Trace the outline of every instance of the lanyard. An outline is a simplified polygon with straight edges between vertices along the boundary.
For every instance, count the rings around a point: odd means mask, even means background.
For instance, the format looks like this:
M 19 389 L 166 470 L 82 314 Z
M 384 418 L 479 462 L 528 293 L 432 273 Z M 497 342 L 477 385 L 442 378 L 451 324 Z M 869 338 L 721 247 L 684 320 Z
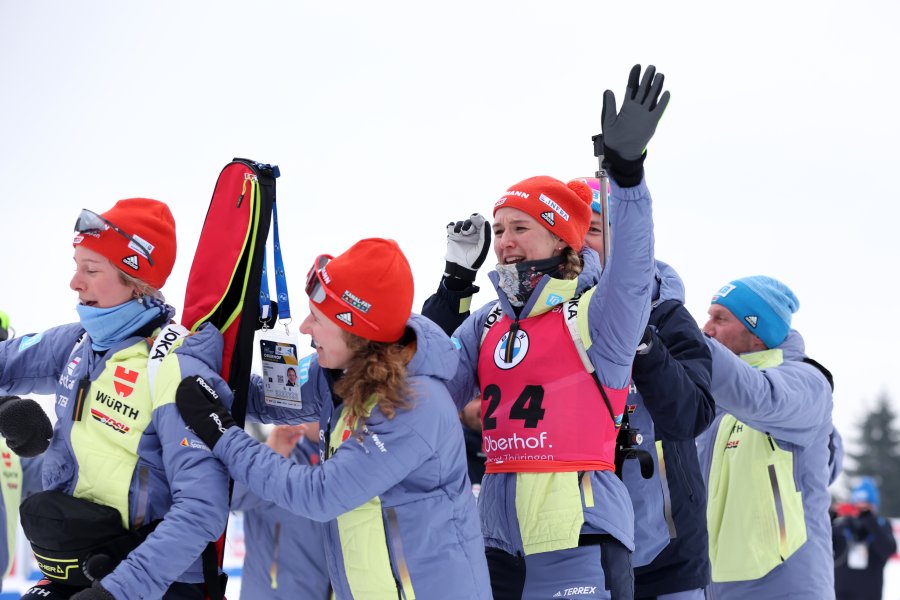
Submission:
M 276 294 L 279 320 L 290 320 L 290 310 L 289 297 L 284 266 L 280 244 L 277 211 L 277 203 L 273 201 L 273 237 L 275 272 Z M 260 304 L 260 319 L 264 321 L 269 319 L 271 307 L 270 300 L 266 257 L 264 252 L 259 300 Z

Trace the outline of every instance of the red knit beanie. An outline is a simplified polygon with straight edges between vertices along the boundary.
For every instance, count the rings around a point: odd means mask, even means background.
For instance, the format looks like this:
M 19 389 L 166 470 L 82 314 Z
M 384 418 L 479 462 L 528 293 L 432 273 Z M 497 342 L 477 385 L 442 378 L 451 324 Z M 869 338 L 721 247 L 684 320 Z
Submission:
M 172 213 L 165 203 L 153 199 L 133 198 L 118 201 L 114 207 L 100 215 L 110 223 L 132 237 L 149 252 L 153 262 L 152 267 L 143 252 L 132 240 L 111 228 L 76 234 L 72 246 L 80 245 L 104 256 L 117 268 L 157 289 L 162 288 L 173 268 L 176 256 L 176 238 L 175 223 Z
M 330 260 L 318 272 L 319 281 L 328 289 L 319 303 L 313 298 L 315 305 L 331 320 L 346 331 L 368 340 L 380 342 L 395 342 L 402 337 L 412 310 L 414 290 L 412 273 L 408 262 L 395 240 L 372 238 L 359 241 L 342 254 Z
M 537 176 L 522 181 L 512 186 L 495 204 L 493 215 L 501 208 L 515 208 L 526 213 L 555 235 L 564 241 L 578 253 L 583 247 L 586 234 L 590 226 L 592 191 L 584 181 L 574 180 L 567 184 L 548 176 Z

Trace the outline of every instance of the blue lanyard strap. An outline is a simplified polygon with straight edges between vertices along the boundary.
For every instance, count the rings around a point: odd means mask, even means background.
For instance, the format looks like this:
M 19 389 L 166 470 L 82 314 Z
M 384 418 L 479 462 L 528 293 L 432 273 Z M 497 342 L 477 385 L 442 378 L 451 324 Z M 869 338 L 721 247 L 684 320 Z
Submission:
M 290 309 L 289 298 L 283 259 L 280 244 L 277 211 L 277 205 L 273 200 L 273 220 L 274 232 L 273 236 L 274 246 L 275 275 L 279 320 L 285 320 L 290 319 Z
M 289 297 L 284 266 L 280 244 L 277 211 L 277 203 L 273 202 L 273 231 L 276 294 L 279 320 L 287 320 L 291 318 L 290 311 Z M 259 300 L 260 304 L 260 319 L 265 321 L 269 319 L 270 303 L 269 288 L 267 270 L 267 260 L 264 252 Z

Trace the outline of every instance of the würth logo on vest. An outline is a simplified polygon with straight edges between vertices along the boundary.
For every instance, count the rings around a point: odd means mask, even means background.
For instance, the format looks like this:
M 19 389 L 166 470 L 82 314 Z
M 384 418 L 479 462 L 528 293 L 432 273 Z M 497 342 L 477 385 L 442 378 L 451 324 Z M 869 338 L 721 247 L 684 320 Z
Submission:
M 115 391 L 119 396 L 124 398 L 130 396 L 133 391 L 139 375 L 138 371 L 128 369 L 123 366 L 118 365 L 115 370 L 113 378 L 114 387 Z

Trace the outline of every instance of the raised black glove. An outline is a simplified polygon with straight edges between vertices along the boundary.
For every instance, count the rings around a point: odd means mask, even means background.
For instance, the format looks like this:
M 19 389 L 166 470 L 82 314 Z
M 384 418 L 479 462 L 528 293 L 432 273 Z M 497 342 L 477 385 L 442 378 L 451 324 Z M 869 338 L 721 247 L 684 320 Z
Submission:
M 99 580 L 93 582 L 92 587 L 78 592 L 70 597 L 70 600 L 116 600 L 116 598 L 101 585 Z
M 452 222 L 447 225 L 447 243 L 445 275 L 458 278 L 470 282 L 474 282 L 478 270 L 484 262 L 490 248 L 491 236 L 490 228 L 486 220 L 481 214 L 475 213 L 463 221 Z
M 200 376 L 184 378 L 176 390 L 176 405 L 184 421 L 201 439 L 211 450 L 228 428 L 237 426 L 229 411 L 219 402 L 218 393 Z
M 42 408 L 37 402 L 31 399 L 24 399 L 17 396 L 5 396 L 0 398 L 0 434 L 5 438 L 10 449 L 18 455 L 24 457 L 32 457 L 43 453 L 47 448 L 53 432 L 51 422 Z
M 613 178 L 623 187 L 631 187 L 639 183 L 642 173 L 642 163 L 646 147 L 652 137 L 669 101 L 670 95 L 668 91 L 661 94 L 664 81 L 664 74 L 657 74 L 654 65 L 649 65 L 641 80 L 640 76 L 641 66 L 636 64 L 631 70 L 621 111 L 617 111 L 615 95 L 610 89 L 604 93 L 601 118 L 605 151 L 605 164 Z

